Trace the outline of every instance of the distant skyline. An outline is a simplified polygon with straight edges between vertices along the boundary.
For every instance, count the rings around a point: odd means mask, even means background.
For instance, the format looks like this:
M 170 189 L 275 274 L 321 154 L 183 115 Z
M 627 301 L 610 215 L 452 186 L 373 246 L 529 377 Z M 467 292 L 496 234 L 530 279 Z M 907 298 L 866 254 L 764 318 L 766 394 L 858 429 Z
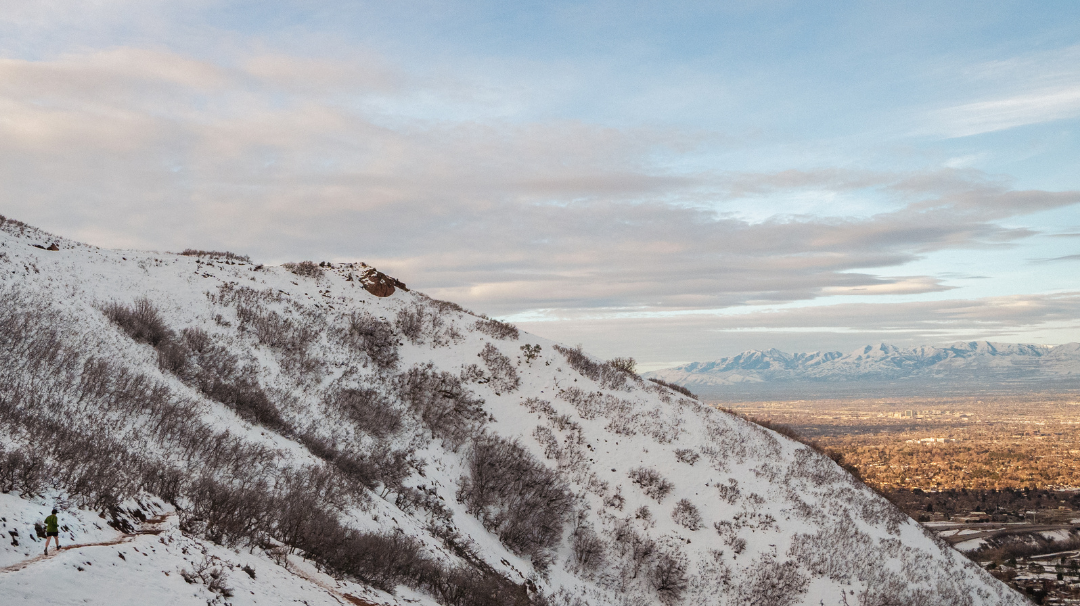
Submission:
M 1080 4 L 1074 2 L 826 3 L 788 2 L 303 2 L 125 1 L 0 2 L 0 213 L 93 245 L 161 250 L 229 249 L 271 264 L 294 260 L 363 260 L 437 298 L 446 298 L 604 357 L 634 356 L 645 370 L 732 355 L 746 349 L 842 350 L 883 341 L 903 346 L 973 340 L 1054 344 L 1080 340 Z

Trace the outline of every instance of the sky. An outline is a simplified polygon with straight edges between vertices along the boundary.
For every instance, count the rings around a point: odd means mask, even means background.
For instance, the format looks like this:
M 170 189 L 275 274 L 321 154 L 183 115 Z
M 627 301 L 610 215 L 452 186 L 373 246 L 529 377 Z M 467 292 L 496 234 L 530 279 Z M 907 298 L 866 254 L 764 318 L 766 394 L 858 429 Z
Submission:
M 439 2 L 135 0 L 0 1 L 0 213 L 54 233 L 104 247 L 175 251 L 192 248 L 235 251 L 261 262 L 363 260 L 423 291 L 607 358 L 630 355 L 646 370 L 774 347 L 785 351 L 850 350 L 865 344 L 930 345 L 971 339 L 1056 345 L 1080 338 L 1080 2 L 977 2 Z

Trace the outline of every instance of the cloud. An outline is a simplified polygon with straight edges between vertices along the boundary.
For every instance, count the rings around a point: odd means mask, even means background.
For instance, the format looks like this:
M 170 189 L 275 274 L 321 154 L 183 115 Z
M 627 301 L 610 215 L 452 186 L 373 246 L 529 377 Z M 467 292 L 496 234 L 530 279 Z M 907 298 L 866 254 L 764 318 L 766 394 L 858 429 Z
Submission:
M 1071 255 L 1067 255 L 1058 257 L 1041 259 L 1036 259 L 1033 261 L 1040 262 L 1046 262 L 1069 261 L 1075 261 L 1080 260 L 1080 254 L 1075 254 Z
M 1080 116 L 1080 45 L 1063 48 L 1034 52 L 1005 60 L 993 61 L 974 66 L 957 77 L 978 95 L 982 91 L 983 98 L 935 110 L 929 117 L 933 129 L 947 137 L 963 137 Z
M 537 309 L 615 309 L 688 310 L 807 300 L 838 294 L 888 295 L 939 292 L 952 288 L 943 278 L 929 275 L 883 276 L 878 274 L 942 250 L 1010 246 L 1036 233 L 1028 228 L 1000 225 L 999 220 L 1080 203 L 1080 192 L 1016 191 L 1003 180 L 969 169 L 893 172 L 835 168 L 753 173 L 676 171 L 663 159 L 693 148 L 701 138 L 675 129 L 615 128 L 573 120 L 507 120 L 499 110 L 486 118 L 432 119 L 385 111 L 390 104 L 444 96 L 446 83 L 418 80 L 381 57 L 325 60 L 243 52 L 216 63 L 158 49 L 118 48 L 41 60 L 0 59 L 0 194 L 4 214 L 101 245 L 181 249 L 188 247 L 237 249 L 269 262 L 307 258 L 367 260 L 434 295 L 501 315 Z M 730 201 L 810 190 L 877 200 L 878 211 L 861 216 L 785 215 L 750 221 L 723 210 Z
M 564 314 L 557 320 L 520 320 L 518 326 L 540 335 L 565 342 L 589 341 L 593 352 L 604 357 L 635 355 L 646 369 L 663 368 L 690 361 L 710 360 L 747 350 L 777 347 L 790 352 L 828 350 L 849 351 L 861 346 L 882 341 L 900 345 L 927 345 L 979 339 L 1034 342 L 1054 344 L 1080 340 L 1080 292 L 921 302 L 820 305 L 769 309 L 743 313 L 637 314 L 596 316 Z
M 962 137 L 1008 129 L 1020 126 L 1076 117 L 1080 114 L 1080 85 L 1031 92 L 1004 98 L 965 104 L 944 109 L 937 113 L 937 117 L 945 126 L 946 134 L 951 137 Z

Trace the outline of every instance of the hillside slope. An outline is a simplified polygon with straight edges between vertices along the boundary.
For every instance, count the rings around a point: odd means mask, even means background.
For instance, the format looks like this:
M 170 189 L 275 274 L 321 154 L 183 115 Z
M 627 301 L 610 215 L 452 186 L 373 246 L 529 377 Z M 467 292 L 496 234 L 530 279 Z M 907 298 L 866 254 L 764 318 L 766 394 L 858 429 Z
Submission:
M 720 605 L 1020 605 L 1025 601 L 810 448 L 562 346 L 422 295 L 362 264 L 259 266 L 237 256 L 104 250 L 50 236 L 15 221 L 0 224 L 0 470 L 0 514 L 14 541 L 0 550 L 0 595 L 18 595 L 21 603 L 140 603 L 120 589 L 135 582 L 172 603 L 363 603 L 620 605 L 669 604 Z M 85 543 L 129 542 L 64 550 L 52 558 L 26 563 L 42 547 L 31 525 L 55 502 L 70 523 L 63 540 Z M 159 535 L 132 534 L 152 515 L 160 515 Z

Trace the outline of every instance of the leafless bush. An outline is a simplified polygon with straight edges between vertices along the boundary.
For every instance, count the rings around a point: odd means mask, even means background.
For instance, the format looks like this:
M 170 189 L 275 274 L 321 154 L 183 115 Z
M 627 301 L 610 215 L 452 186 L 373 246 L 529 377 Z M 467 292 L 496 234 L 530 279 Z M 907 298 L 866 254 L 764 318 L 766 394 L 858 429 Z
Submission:
M 738 588 L 738 603 L 750 606 L 789 606 L 800 602 L 809 585 L 809 578 L 800 572 L 796 563 L 790 560 L 779 564 L 766 556 L 759 562 L 749 567 L 749 575 Z
M 674 487 L 674 485 L 661 476 L 657 471 L 651 468 L 643 467 L 639 467 L 631 470 L 628 474 L 629 478 L 642 489 L 645 494 L 650 497 L 659 502 L 663 500 L 670 492 Z
M 814 575 L 828 578 L 837 582 L 849 583 L 853 579 L 866 578 L 882 554 L 881 547 L 875 539 L 859 529 L 850 517 L 844 517 L 813 534 L 798 533 L 793 536 L 788 554 Z
M 655 378 L 649 378 L 648 380 L 653 383 L 667 388 L 679 393 L 695 399 L 700 399 L 688 389 L 682 386 Z
M 394 324 L 398 332 L 405 336 L 409 341 L 415 344 L 419 344 L 423 342 L 424 330 L 424 320 L 426 311 L 422 305 L 413 305 L 402 309 L 397 312 Z
M 234 262 L 251 263 L 251 258 L 245 255 L 241 255 L 226 251 L 209 251 L 190 249 L 186 249 L 179 254 L 185 256 L 190 256 L 213 259 L 228 262 Z
M 666 605 L 674 604 L 680 601 L 688 585 L 688 581 L 686 573 L 687 564 L 685 556 L 680 552 L 672 550 L 659 553 L 649 572 L 649 579 L 650 584 L 656 592 L 661 602 Z
M 146 299 L 140 299 L 130 308 L 118 303 L 109 304 L 104 311 L 106 315 L 128 333 L 133 339 L 153 345 L 158 351 L 158 362 L 162 369 L 174 373 L 182 380 L 194 386 L 211 398 L 229 406 L 246 419 L 273 429 L 283 429 L 284 422 L 276 408 L 259 385 L 252 373 L 240 370 L 236 358 L 222 347 L 214 344 L 209 336 L 200 329 L 185 329 L 179 337 L 165 323 L 153 305 Z M 289 327 L 277 326 L 275 334 L 279 337 Z M 267 333 L 275 331 L 267 327 Z
M 560 448 L 558 439 L 550 428 L 546 426 L 540 425 L 534 430 L 533 435 L 540 444 L 544 451 L 545 456 L 549 459 L 555 459 L 559 456 Z
M 180 377 L 209 397 L 228 406 L 239 415 L 249 421 L 277 430 L 283 430 L 286 424 L 277 408 L 258 382 L 253 369 L 241 367 L 236 357 L 225 348 L 212 342 L 206 333 L 198 329 L 186 329 L 182 334 L 182 344 L 190 354 L 190 367 Z
M 507 547 L 517 553 L 530 556 L 543 568 L 550 558 L 550 553 L 561 540 L 563 526 L 572 509 L 572 495 L 557 474 L 536 460 L 515 441 L 511 441 L 485 433 L 474 441 L 467 459 L 469 474 L 462 478 L 458 499 L 466 505 L 469 513 L 478 517 L 486 528 L 494 532 Z
M 621 486 L 617 486 L 615 492 L 604 499 L 604 506 L 610 508 L 621 511 L 625 503 L 625 499 L 621 493 Z
M 400 413 L 392 408 L 388 400 L 377 392 L 371 389 L 354 389 L 350 388 L 335 391 L 326 398 L 326 404 L 367 433 L 381 438 L 398 431 L 402 424 Z
M 355 312 L 348 317 L 349 326 L 345 336 L 345 342 L 355 350 L 366 355 L 376 367 L 382 370 L 389 370 L 396 367 L 399 359 L 397 340 L 390 323 L 365 312 Z
M 485 375 L 483 370 L 477 364 L 469 364 L 464 366 L 459 374 L 462 381 L 466 383 L 474 383 L 485 384 L 490 382 L 490 378 Z
M 494 338 L 502 340 L 517 340 L 519 337 L 519 330 L 513 324 L 505 323 L 501 321 L 484 317 L 476 321 L 473 328 Z
M 674 453 L 677 460 L 692 466 L 699 460 L 700 454 L 692 449 L 676 449 Z
M 521 405 L 527 408 L 532 413 L 539 413 L 546 417 L 551 418 L 555 418 L 555 410 L 547 400 L 532 397 L 521 401 Z
M 575 348 L 567 348 L 556 344 L 554 348 L 564 356 L 570 366 L 583 376 L 599 383 L 604 388 L 616 390 L 626 389 L 627 373 L 614 367 L 609 363 L 598 363 L 591 359 L 579 346 Z
M 632 375 L 636 375 L 636 361 L 631 357 L 617 357 L 608 361 L 608 365 L 615 369 Z
M 734 478 L 729 478 L 727 484 L 717 484 L 717 488 L 720 498 L 730 504 L 734 504 L 740 496 L 740 491 L 737 480 Z
M 613 535 L 616 544 L 621 550 L 623 557 L 628 561 L 629 567 L 628 574 L 629 578 L 624 580 L 637 579 L 641 570 L 652 562 L 657 550 L 656 542 L 652 539 L 636 530 L 629 519 L 625 519 L 616 524 Z
M 482 406 L 484 402 L 464 388 L 460 378 L 445 371 L 437 371 L 430 362 L 410 369 L 394 378 L 393 386 L 400 399 L 416 412 L 425 426 L 437 437 L 443 438 L 451 448 L 455 449 L 479 429 L 487 420 L 487 415 Z
M 490 386 L 497 392 L 512 392 L 519 387 L 520 381 L 515 369 L 508 357 L 490 343 L 486 343 L 480 355 L 492 376 Z
M 154 306 L 147 298 L 142 298 L 135 301 L 131 308 L 116 302 L 106 305 L 103 310 L 106 316 L 128 334 L 134 340 L 156 346 L 172 337 L 172 332 L 167 326 Z
M 211 591 L 225 597 L 232 597 L 233 589 L 228 586 L 228 574 L 225 563 L 215 556 L 204 556 L 202 561 L 193 564 L 191 569 L 184 568 L 179 572 L 188 584 L 203 584 Z
M 452 343 L 461 341 L 464 337 L 457 328 L 452 318 L 448 320 L 444 315 L 448 308 L 440 302 L 424 297 L 418 299 L 408 306 L 399 310 L 394 321 L 396 329 L 414 344 L 419 345 L 429 341 L 432 347 L 445 347 Z
M 593 572 L 602 566 L 605 560 L 604 549 L 604 544 L 602 540 L 591 527 L 580 527 L 574 531 L 572 538 L 572 550 L 574 562 L 579 569 L 589 572 Z
M 476 315 L 471 311 L 454 302 L 435 299 L 416 292 L 416 296 L 425 300 L 428 306 L 434 309 L 440 314 L 446 314 L 454 312 L 467 315 Z
M 530 344 L 525 344 L 520 347 L 526 362 L 529 364 L 537 358 L 538 358 L 542 349 L 540 345 Z
M 258 304 L 251 305 L 237 304 L 237 314 L 240 331 L 251 331 L 259 342 L 274 350 L 284 371 L 302 380 L 315 376 L 322 367 L 320 360 L 310 354 L 308 347 L 319 338 L 318 325 L 322 319 L 309 313 L 291 317 Z
M 651 523 L 653 520 L 653 516 L 651 510 L 645 505 L 641 505 L 635 512 L 635 519 L 641 520 L 647 523 Z
M 687 499 L 683 498 L 678 501 L 673 509 L 672 516 L 673 520 L 680 525 L 692 531 L 698 530 L 702 524 L 702 518 L 700 513 L 696 506 Z
M 17 489 L 25 498 L 40 494 L 44 487 L 47 470 L 46 462 L 40 454 L 32 450 L 27 454 L 18 449 L 5 452 L 0 449 L 0 492 L 7 493 Z
M 714 528 L 723 541 L 732 551 L 735 556 L 739 555 L 744 551 L 747 544 L 746 540 L 740 537 L 733 523 L 725 520 L 726 521 L 719 521 L 714 523 Z
M 323 274 L 323 270 L 319 265 L 311 261 L 304 261 L 297 263 L 283 263 L 282 267 L 300 277 L 312 278 L 319 279 Z

